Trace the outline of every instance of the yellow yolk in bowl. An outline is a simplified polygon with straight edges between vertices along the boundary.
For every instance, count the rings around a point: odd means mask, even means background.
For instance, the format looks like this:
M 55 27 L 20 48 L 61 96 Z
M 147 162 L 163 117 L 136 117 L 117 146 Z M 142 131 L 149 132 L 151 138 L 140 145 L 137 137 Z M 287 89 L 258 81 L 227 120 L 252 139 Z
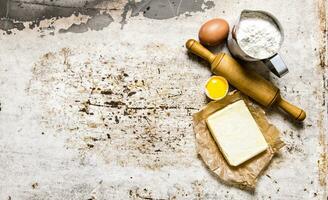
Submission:
M 206 86 L 206 93 L 208 97 L 214 100 L 217 100 L 222 98 L 225 97 L 228 91 L 228 85 L 227 81 L 223 77 L 217 76 L 212 76 L 207 82 L 205 88 Z

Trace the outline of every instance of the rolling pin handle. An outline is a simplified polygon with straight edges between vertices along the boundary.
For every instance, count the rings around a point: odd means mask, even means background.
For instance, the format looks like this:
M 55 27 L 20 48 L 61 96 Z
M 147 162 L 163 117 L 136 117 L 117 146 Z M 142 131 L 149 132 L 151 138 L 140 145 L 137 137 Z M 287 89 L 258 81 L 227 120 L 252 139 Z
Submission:
M 212 63 L 214 60 L 216 56 L 214 55 L 207 49 L 198 42 L 197 41 L 193 39 L 189 39 L 186 43 L 186 45 L 187 49 L 191 51 L 193 53 L 201 57 L 206 60 L 210 63 Z
M 292 117 L 298 121 L 303 121 L 306 117 L 306 112 L 301 109 L 293 105 L 287 101 L 282 98 L 279 98 L 277 102 L 278 106 L 284 110 L 285 112 L 289 113 Z

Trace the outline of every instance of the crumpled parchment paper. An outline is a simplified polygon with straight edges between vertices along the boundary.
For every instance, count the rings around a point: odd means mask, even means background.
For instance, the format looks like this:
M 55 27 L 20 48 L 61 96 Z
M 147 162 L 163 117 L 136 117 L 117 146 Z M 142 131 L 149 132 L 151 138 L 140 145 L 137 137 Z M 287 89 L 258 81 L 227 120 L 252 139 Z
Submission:
M 269 164 L 274 155 L 280 148 L 284 146 L 284 142 L 280 138 L 280 131 L 266 119 L 264 111 L 258 106 L 254 105 L 250 99 L 239 92 L 234 92 L 221 100 L 208 103 L 201 111 L 193 115 L 194 132 L 195 132 L 197 147 L 197 151 L 204 162 L 212 172 L 216 174 L 221 181 L 229 185 L 232 185 L 244 189 L 252 190 L 255 189 L 257 179 Z M 250 111 L 253 117 L 257 123 L 269 146 L 269 148 L 264 152 L 236 167 L 230 166 L 221 153 L 207 126 L 205 121 L 208 116 L 230 104 L 231 104 L 241 99 L 244 100 Z

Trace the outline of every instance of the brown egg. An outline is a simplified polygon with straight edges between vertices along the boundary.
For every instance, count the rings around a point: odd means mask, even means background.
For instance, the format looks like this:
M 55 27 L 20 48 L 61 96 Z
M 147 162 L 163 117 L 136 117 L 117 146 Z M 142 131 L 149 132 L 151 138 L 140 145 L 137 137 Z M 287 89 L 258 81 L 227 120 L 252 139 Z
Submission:
M 220 44 L 225 41 L 228 36 L 229 32 L 229 24 L 223 19 L 218 18 L 214 18 L 214 19 L 208 21 L 202 25 L 199 31 L 199 38 L 200 42 L 204 45 L 213 46 Z

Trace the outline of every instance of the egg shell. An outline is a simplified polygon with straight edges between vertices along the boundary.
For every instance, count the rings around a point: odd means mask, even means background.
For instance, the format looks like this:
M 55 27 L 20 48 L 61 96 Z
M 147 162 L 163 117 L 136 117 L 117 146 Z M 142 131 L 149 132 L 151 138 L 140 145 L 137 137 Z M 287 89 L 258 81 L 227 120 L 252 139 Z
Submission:
M 216 76 L 211 76 L 206 82 L 204 86 L 204 90 L 207 97 L 212 100 L 219 100 L 225 98 L 229 90 L 229 84 L 228 82 L 224 77 L 215 75 Z M 211 96 L 209 91 L 208 90 L 207 86 L 212 79 L 220 79 L 225 85 L 224 91 L 225 89 L 225 94 L 218 98 L 214 98 Z M 218 87 L 217 89 L 219 89 Z
M 208 21 L 202 25 L 199 31 L 199 38 L 200 42 L 204 45 L 213 46 L 218 45 L 222 43 L 227 39 L 229 32 L 229 25 L 226 20 L 218 18 L 215 18 Z

